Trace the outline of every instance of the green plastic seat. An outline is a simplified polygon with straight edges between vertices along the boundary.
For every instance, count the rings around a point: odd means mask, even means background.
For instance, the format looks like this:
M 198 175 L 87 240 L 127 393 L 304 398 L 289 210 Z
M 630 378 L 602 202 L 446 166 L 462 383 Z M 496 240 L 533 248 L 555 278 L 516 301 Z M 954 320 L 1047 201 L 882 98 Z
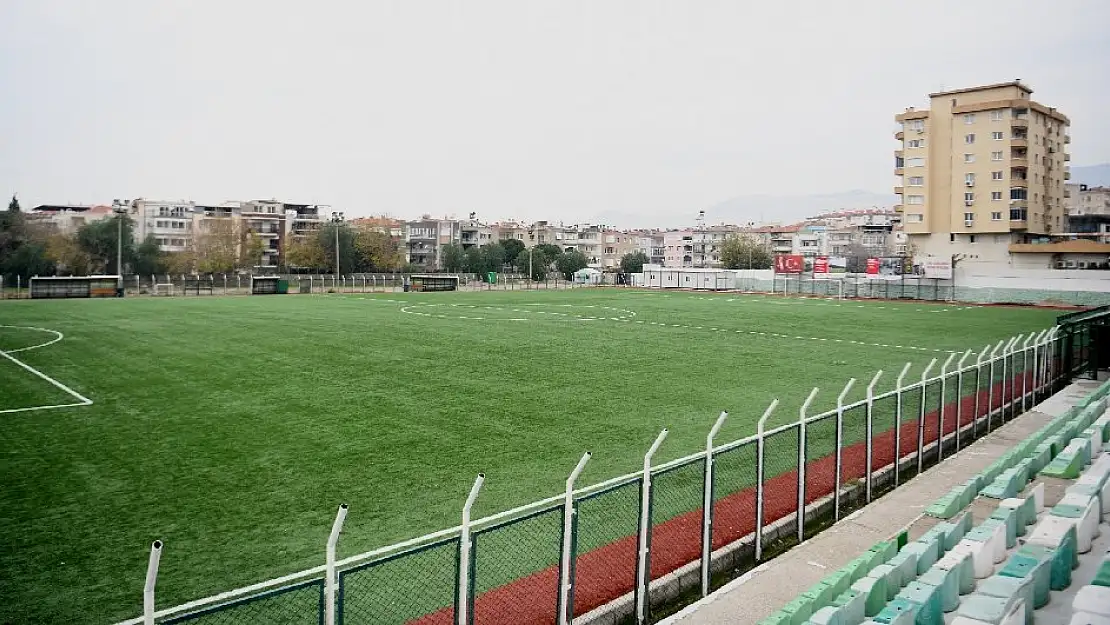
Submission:
M 916 625 L 943 625 L 944 621 L 940 588 L 916 581 L 909 583 L 900 593 L 897 597 L 918 605 L 918 609 L 915 621 Z
M 960 594 L 960 571 L 946 569 L 936 565 L 924 574 L 918 578 L 917 582 L 936 587 L 939 592 L 941 607 L 944 612 L 952 612 L 958 607 Z
M 1033 608 L 1039 608 L 1049 603 L 1051 583 L 1051 567 L 1054 555 L 1053 551 L 1040 545 L 1027 544 L 1022 546 L 1018 551 L 1011 556 L 1000 571 L 998 575 L 1017 578 L 1033 578 Z
M 1025 613 L 1025 625 L 1033 625 L 1033 610 L 1035 606 L 1034 593 L 1034 584 L 1032 578 L 1019 578 L 999 575 L 995 575 L 981 582 L 976 592 L 980 595 L 999 597 L 1009 599 L 1019 598 L 1023 600 L 1026 606 Z

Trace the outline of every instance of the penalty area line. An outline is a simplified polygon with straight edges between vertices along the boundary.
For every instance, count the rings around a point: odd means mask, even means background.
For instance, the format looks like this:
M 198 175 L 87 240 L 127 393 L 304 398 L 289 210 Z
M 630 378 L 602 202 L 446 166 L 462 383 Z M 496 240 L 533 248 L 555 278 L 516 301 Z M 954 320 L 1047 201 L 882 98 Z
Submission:
M 0 356 L 4 357 L 30 373 L 42 379 L 78 400 L 77 402 L 68 404 L 60 404 L 11 409 L 4 409 L 0 410 L 0 414 L 23 412 L 92 405 L 93 401 L 70 388 L 64 384 L 16 358 L 5 351 L 0 350 Z

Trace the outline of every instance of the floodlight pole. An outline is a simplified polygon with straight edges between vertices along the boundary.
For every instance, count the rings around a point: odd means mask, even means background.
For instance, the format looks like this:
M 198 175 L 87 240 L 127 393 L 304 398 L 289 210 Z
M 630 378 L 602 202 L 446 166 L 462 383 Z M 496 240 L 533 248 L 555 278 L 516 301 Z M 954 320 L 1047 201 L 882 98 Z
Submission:
M 338 285 L 340 274 L 340 225 L 344 219 L 344 212 L 331 212 L 331 220 L 335 225 L 335 246 L 336 252 L 335 256 L 336 260 L 336 268 L 335 273 L 336 289 L 338 292 Z

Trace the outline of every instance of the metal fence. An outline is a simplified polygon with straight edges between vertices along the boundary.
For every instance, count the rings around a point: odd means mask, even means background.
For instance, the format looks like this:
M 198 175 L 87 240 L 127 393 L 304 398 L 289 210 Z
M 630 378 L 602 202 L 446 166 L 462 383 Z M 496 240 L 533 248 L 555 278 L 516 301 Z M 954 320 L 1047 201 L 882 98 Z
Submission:
M 485 477 L 479 475 L 463 508 L 460 526 L 338 561 L 334 553 L 348 509 L 341 507 L 329 538 L 324 566 L 157 612 L 153 596 L 161 544 L 152 549 L 143 616 L 125 623 L 303 623 L 458 625 L 560 625 L 589 622 L 599 608 L 640 623 L 656 622 L 678 603 L 706 595 L 726 581 L 765 561 L 944 459 L 1061 388 L 1092 354 L 1062 342 L 1059 326 L 932 361 L 910 380 L 910 362 L 896 375 L 878 370 L 866 383 L 865 399 L 847 402 L 856 379 L 839 389 L 835 409 L 815 415 L 808 412 L 819 391 L 813 388 L 794 421 L 768 429 L 777 400 L 764 411 L 753 436 L 718 445 L 713 438 L 729 415 L 722 413 L 708 434 L 705 451 L 656 466 L 651 459 L 667 438 L 664 429 L 645 456 L 642 471 L 578 489 L 574 482 L 591 457 L 586 453 L 570 475 L 563 494 L 472 522 L 469 513 Z M 892 378 L 892 389 L 879 393 L 880 384 Z
M 126 275 L 122 279 L 126 296 L 180 296 L 247 295 L 251 293 L 252 273 L 228 273 L 224 274 L 190 275 L 186 274 Z M 398 273 L 361 273 L 340 275 L 328 274 L 258 274 L 267 277 L 277 277 L 289 281 L 289 293 L 389 293 L 402 292 L 405 285 L 411 283 L 412 274 Z M 497 274 L 495 281 L 491 283 L 478 274 L 450 274 L 459 276 L 459 289 L 465 291 L 501 291 L 567 289 L 583 286 L 554 273 L 540 281 L 529 280 L 522 274 Z M 0 276 L 0 299 L 25 299 L 31 297 L 29 283 L 21 280 L 5 283 Z

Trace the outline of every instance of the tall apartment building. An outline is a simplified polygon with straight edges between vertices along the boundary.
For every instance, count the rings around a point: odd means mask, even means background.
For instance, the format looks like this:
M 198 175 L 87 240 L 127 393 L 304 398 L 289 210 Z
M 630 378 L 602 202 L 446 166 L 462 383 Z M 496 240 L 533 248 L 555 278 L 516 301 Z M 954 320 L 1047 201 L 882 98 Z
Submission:
M 901 179 L 893 191 L 903 197 L 896 210 L 904 212 L 903 225 L 912 253 L 993 262 L 1007 262 L 1013 244 L 1019 245 L 1062 230 L 1064 223 L 1064 182 L 1069 179 L 1067 150 L 1069 119 L 1060 112 L 1030 99 L 1033 90 L 1017 81 L 932 93 L 928 111 L 910 108 L 894 117 L 901 126 L 894 137 L 902 144 L 895 154 L 895 175 Z
M 129 210 L 130 217 L 134 220 L 134 240 L 141 243 L 147 236 L 153 236 L 162 252 L 182 252 L 192 249 L 194 232 L 193 227 L 194 202 L 185 200 L 168 201 L 144 199 L 140 198 L 132 201 Z
M 1076 185 L 1071 198 L 1068 217 L 1068 232 L 1077 236 L 1090 235 L 1098 235 L 1090 237 L 1105 243 L 1110 243 L 1110 187 L 1080 185 Z

